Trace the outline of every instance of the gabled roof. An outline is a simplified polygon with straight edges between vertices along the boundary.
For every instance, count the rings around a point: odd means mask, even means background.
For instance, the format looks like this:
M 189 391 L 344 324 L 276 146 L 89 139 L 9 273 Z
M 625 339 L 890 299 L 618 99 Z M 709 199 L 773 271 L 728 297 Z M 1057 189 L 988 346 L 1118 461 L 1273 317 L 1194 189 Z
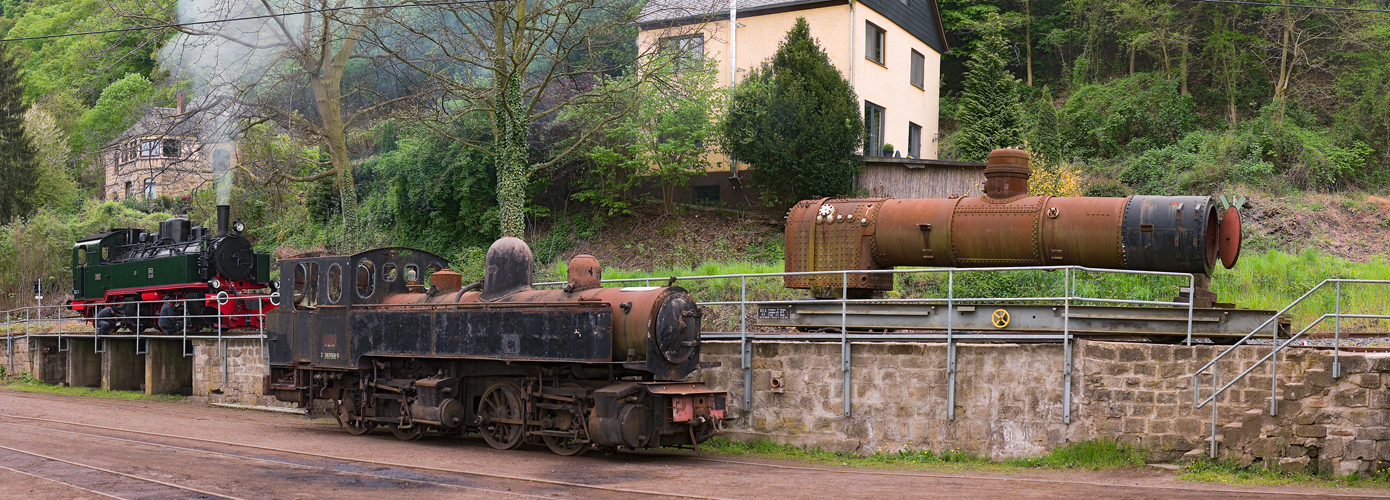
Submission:
M 941 22 L 937 0 L 854 0 L 882 15 L 940 53 L 945 54 L 949 49 Z M 638 24 L 647 29 L 660 25 L 677 25 L 725 19 L 729 17 L 729 0 L 648 0 L 638 17 Z M 761 14 L 808 9 L 845 4 L 838 0 L 737 0 L 737 6 L 740 16 L 752 16 Z

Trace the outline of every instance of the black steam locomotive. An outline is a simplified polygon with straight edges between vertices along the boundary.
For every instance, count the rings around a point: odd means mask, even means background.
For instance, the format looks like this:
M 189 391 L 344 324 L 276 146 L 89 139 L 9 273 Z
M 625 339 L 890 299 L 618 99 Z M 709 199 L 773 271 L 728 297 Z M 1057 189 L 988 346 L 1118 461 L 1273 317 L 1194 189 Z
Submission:
M 355 435 L 386 425 L 398 439 L 413 440 L 427 433 L 460 435 L 476 431 L 495 449 L 513 449 L 525 443 L 543 443 L 556 453 L 570 456 L 592 449 L 634 449 L 698 444 L 717 432 L 725 410 L 726 394 L 698 383 L 676 382 L 700 367 L 700 309 L 687 292 L 679 287 L 602 288 L 598 260 L 583 254 L 570 262 L 568 283 L 561 290 L 531 290 L 532 258 L 529 247 L 517 238 L 502 238 L 488 250 L 484 280 L 464 286 L 460 275 L 446 269 L 447 262 L 435 254 L 407 248 L 382 248 L 348 256 L 310 256 L 281 260 L 285 290 L 294 297 L 265 318 L 271 372 L 266 392 L 308 408 L 316 399 L 329 400 L 340 423 Z
M 238 295 L 260 295 L 273 286 L 269 279 L 269 254 L 254 252 L 251 244 L 243 235 L 245 228 L 240 220 L 229 225 L 230 206 L 218 205 L 216 231 L 210 234 L 205 226 L 192 226 L 187 218 L 172 218 L 160 223 L 158 233 L 136 228 L 115 229 L 81 238 L 73 247 L 73 299 L 68 306 L 89 319 L 106 304 L 121 304 L 125 318 L 120 324 L 134 331 L 154 327 L 160 301 L 172 299 L 205 299 L 190 303 L 200 308 L 189 310 L 191 328 L 210 327 L 236 328 L 260 326 L 260 314 L 275 307 L 269 300 L 239 299 Z

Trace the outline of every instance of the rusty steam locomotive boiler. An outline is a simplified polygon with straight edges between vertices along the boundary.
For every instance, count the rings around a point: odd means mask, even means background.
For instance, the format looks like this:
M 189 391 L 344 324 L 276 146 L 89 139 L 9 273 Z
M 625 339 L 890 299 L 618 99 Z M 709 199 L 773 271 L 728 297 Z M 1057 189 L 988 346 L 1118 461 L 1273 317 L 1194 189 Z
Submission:
M 1031 171 L 1026 151 L 999 148 L 991 153 L 985 171 L 984 196 L 941 199 L 899 199 L 885 198 L 804 200 L 790 210 L 786 224 L 785 269 L 789 272 L 889 269 L 898 266 L 965 267 L 1002 267 L 1076 265 L 1099 268 L 1195 273 L 1204 283 L 1220 261 L 1227 269 L 1236 265 L 1241 237 L 1239 212 L 1233 207 L 1219 213 L 1210 196 L 1053 197 L 1027 195 Z M 786 276 L 785 287 L 811 290 L 814 297 L 837 297 L 846 285 L 851 297 L 869 297 L 873 292 L 893 289 L 892 275 L 884 273 L 849 274 L 847 286 L 839 274 Z

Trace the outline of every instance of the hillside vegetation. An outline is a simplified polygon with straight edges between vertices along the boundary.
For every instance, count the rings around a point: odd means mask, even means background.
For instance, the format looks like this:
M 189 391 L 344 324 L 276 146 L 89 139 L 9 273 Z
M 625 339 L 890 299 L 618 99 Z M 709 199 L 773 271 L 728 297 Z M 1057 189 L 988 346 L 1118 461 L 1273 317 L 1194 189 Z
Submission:
M 979 102 L 966 85 L 967 61 L 985 51 L 997 52 L 1005 80 L 989 82 L 996 95 L 1016 96 L 1022 146 L 1036 152 L 1036 166 L 1055 191 L 1096 196 L 1225 194 L 1246 197 L 1247 247 L 1240 269 L 1218 275 L 1217 288 L 1245 304 L 1273 307 L 1321 276 L 1379 275 L 1390 246 L 1390 20 L 1384 1 L 1328 1 L 1342 10 L 1203 2 L 1008 0 L 993 2 L 942 0 L 939 5 L 951 51 L 943 57 L 940 158 L 962 160 L 968 103 Z M 530 62 L 531 68 L 575 70 L 567 85 L 542 88 L 528 83 L 498 87 L 482 79 L 461 90 L 441 90 L 390 48 L 392 40 L 364 38 L 342 69 L 343 111 L 357 118 L 345 123 L 341 145 L 317 131 L 325 126 L 304 72 L 285 65 L 240 98 L 255 106 L 235 128 L 241 155 L 230 200 L 259 249 L 287 255 L 314 248 L 348 252 L 385 244 L 417 246 L 450 257 L 467 274 L 480 268 L 481 253 L 505 226 L 498 193 L 524 196 L 524 231 L 545 271 L 575 252 L 594 253 L 612 268 L 659 274 L 729 270 L 709 262 L 747 263 L 747 269 L 780 269 L 782 204 L 736 213 L 717 207 L 672 205 L 669 194 L 704 165 L 690 153 L 714 142 L 709 130 L 668 129 L 662 115 L 722 117 L 728 95 L 710 87 L 709 66 L 677 61 L 687 70 L 665 74 L 663 100 L 634 101 L 646 73 L 628 64 L 638 50 L 629 17 L 640 4 L 621 3 L 574 22 L 611 26 L 590 51 Z M 0 306 L 28 303 L 28 283 L 38 278 L 60 283 L 70 275 L 67 245 L 79 234 L 128 223 L 146 227 L 174 213 L 206 223 L 216 199 L 211 185 L 186 198 L 102 202 L 99 149 L 154 106 L 173 106 L 177 92 L 207 93 L 218 90 L 174 55 L 194 50 L 187 37 L 166 29 L 130 32 L 6 42 L 20 72 L 26 133 L 40 154 L 36 174 L 45 194 L 25 199 L 32 209 L 5 223 L 0 238 Z M 134 27 L 177 18 L 176 12 L 126 0 L 17 0 L 0 5 L 0 33 L 12 38 Z M 520 92 L 522 104 L 557 111 L 501 126 L 495 116 L 466 113 L 465 93 Z M 662 202 L 638 194 L 644 166 L 625 157 L 634 149 L 676 166 L 659 165 Z M 453 115 L 422 116 L 419 109 L 431 99 Z M 1000 33 L 1004 42 L 980 43 L 985 32 Z M 581 109 L 559 105 L 571 101 L 594 104 Z M 353 25 L 325 17 L 334 29 Z M 518 175 L 517 161 L 531 165 Z

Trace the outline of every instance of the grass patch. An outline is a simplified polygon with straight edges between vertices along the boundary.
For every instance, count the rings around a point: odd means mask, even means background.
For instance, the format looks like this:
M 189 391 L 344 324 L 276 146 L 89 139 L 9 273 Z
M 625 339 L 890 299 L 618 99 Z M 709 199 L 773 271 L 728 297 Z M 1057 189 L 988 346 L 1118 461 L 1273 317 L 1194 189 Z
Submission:
M 1250 485 L 1278 485 L 1293 484 L 1316 487 L 1369 487 L 1390 488 L 1390 471 L 1383 470 L 1369 476 L 1353 475 L 1335 477 L 1302 473 L 1287 472 L 1266 468 L 1259 464 L 1242 467 L 1232 461 L 1204 461 L 1195 462 L 1184 467 L 1178 476 L 1180 480 L 1200 482 Z
M 702 451 L 718 454 L 793 460 L 820 464 L 859 467 L 905 467 L 929 465 L 964 466 L 968 465 L 983 466 L 991 464 L 987 459 L 959 450 L 939 452 L 905 449 L 894 452 L 880 451 L 864 457 L 856 453 L 827 451 L 819 447 L 809 447 L 775 443 L 762 439 L 756 439 L 748 442 L 734 441 L 721 437 L 715 437 L 700 446 Z
M 5 389 L 26 392 L 44 393 L 62 395 L 124 400 L 179 402 L 186 400 L 186 396 L 172 395 L 150 395 L 137 391 L 110 391 L 97 388 L 81 387 L 67 387 L 39 382 L 34 380 L 31 375 L 25 373 L 10 381 L 0 382 L 0 389 Z
M 1071 444 L 1055 449 L 1042 457 L 1006 460 L 1005 464 L 1021 467 L 1038 467 L 1075 468 L 1095 470 L 1115 468 L 1144 466 L 1147 461 L 1147 450 L 1125 443 L 1102 439 L 1095 439 Z

